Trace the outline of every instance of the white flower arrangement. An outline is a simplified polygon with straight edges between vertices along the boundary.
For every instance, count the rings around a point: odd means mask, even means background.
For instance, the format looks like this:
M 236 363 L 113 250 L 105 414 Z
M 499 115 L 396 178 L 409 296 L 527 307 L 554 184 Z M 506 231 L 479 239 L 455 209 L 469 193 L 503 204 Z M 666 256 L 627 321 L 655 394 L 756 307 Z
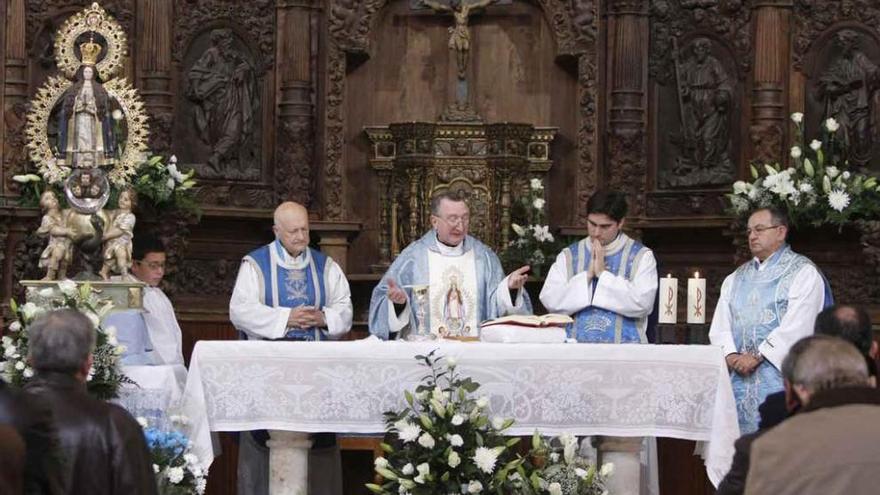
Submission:
M 809 224 L 815 226 L 830 224 L 841 226 L 857 220 L 877 218 L 880 214 L 880 184 L 876 177 L 848 170 L 845 145 L 834 138 L 841 125 L 832 117 L 821 122 L 824 140 L 812 139 L 808 146 L 804 146 L 803 125 L 803 113 L 793 113 L 791 118 L 796 128 L 796 145 L 790 149 L 792 167 L 782 168 L 778 163 L 751 167 L 752 182 L 738 181 L 733 184 L 729 197 L 733 213 L 741 217 L 757 207 L 775 206 L 787 211 L 793 225 Z
M 518 437 L 507 439 L 502 435 L 513 425 L 513 420 L 497 416 L 489 417 L 490 400 L 486 397 L 472 398 L 472 394 L 479 388 L 478 384 L 458 373 L 454 362 L 443 365 L 435 350 L 425 356 L 416 357 L 431 370 L 414 392 L 404 392 L 408 407 L 399 412 L 385 412 L 387 436 L 391 441 L 381 444 L 386 456 L 375 459 L 373 468 L 384 481 L 380 484 L 367 484 L 367 488 L 375 494 L 393 494 L 426 495 L 460 493 L 471 494 L 509 493 L 525 495 L 553 494 L 566 495 L 600 495 L 604 493 L 604 481 L 612 472 L 612 466 L 608 465 L 599 470 L 577 454 L 578 441 L 573 435 L 562 435 L 555 444 L 548 443 L 536 432 L 532 440 L 532 449 L 528 458 L 516 455 L 510 449 L 520 441 Z M 552 463 L 545 466 L 548 456 Z M 544 461 L 535 462 L 537 456 Z
M 549 267 L 562 247 L 550 230 L 546 222 L 544 191 L 544 185 L 540 179 L 534 178 L 529 181 L 529 194 L 520 198 L 514 206 L 514 218 L 523 223 L 511 222 L 511 228 L 513 235 L 507 246 L 501 254 L 506 269 L 515 269 L 525 265 L 530 265 L 532 274 L 540 277 Z
M 71 280 L 63 280 L 56 284 L 57 289 L 50 287 L 39 290 L 29 289 L 29 302 L 19 306 L 14 300 L 10 300 L 10 307 L 15 317 L 7 329 L 9 334 L 2 339 L 3 352 L 0 358 L 0 369 L 6 382 L 16 386 L 23 386 L 35 373 L 27 363 L 28 349 L 28 338 L 27 327 L 38 317 L 48 311 L 65 308 L 78 310 L 87 316 L 96 328 L 97 335 L 93 366 L 87 376 L 87 388 L 92 395 L 100 399 L 117 398 L 119 386 L 124 383 L 134 383 L 121 372 L 119 364 L 120 358 L 125 349 L 116 342 L 115 329 L 105 329 L 98 323 L 112 308 L 112 302 L 99 298 L 88 283 L 78 284 Z
M 480 386 L 469 378 L 460 375 L 455 364 L 442 364 L 443 357 L 436 357 L 434 352 L 416 358 L 432 370 L 413 393 L 406 391 L 405 396 L 408 406 L 400 412 L 390 411 L 385 413 L 387 432 L 393 441 L 381 444 L 386 456 L 376 459 L 374 469 L 385 481 L 381 484 L 366 485 L 373 493 L 382 494 L 491 493 L 506 486 L 508 474 L 524 461 L 515 458 L 509 448 L 519 442 L 519 438 L 506 439 L 503 434 L 514 422 L 509 419 L 490 420 L 486 412 L 489 402 L 485 396 L 475 400 L 471 395 Z
M 180 171 L 177 164 L 177 157 L 173 154 L 168 160 L 167 165 L 162 163 L 162 156 L 152 156 L 138 168 L 137 176 L 131 183 L 140 196 L 145 197 L 157 208 L 175 208 L 190 211 L 197 211 L 193 192 L 193 188 L 196 184 L 194 177 L 195 170 L 192 169 L 185 173 Z

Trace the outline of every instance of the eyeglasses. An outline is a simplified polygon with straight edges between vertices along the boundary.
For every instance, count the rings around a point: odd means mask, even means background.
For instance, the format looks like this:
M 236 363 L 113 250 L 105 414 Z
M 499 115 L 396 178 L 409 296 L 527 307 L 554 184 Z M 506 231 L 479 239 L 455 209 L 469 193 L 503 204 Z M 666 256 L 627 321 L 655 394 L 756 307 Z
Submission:
M 469 215 L 465 215 L 461 216 L 451 216 L 447 218 L 436 216 L 445 222 L 449 225 L 453 227 L 460 225 L 468 225 L 470 220 Z
M 759 225 L 754 227 L 748 228 L 745 231 L 747 235 L 751 235 L 753 233 L 761 234 L 766 231 L 771 229 L 775 229 L 780 227 L 783 225 L 775 225 L 767 226 Z
M 153 270 L 165 269 L 165 263 L 152 261 L 154 262 L 147 262 L 138 260 L 137 263 L 142 266 L 146 266 L 148 269 Z

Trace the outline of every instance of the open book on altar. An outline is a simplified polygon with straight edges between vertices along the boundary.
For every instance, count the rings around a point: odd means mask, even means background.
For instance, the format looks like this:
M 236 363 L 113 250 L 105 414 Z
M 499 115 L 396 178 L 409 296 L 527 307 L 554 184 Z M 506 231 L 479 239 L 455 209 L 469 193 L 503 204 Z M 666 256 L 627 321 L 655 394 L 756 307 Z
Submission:
M 539 316 L 533 315 L 511 315 L 489 320 L 481 324 L 480 335 L 480 340 L 484 342 L 509 343 L 561 343 L 566 341 L 566 325 L 574 321 L 568 316 L 560 314 L 548 314 Z
M 543 315 L 512 315 L 504 316 L 483 322 L 480 326 L 484 328 L 500 325 L 535 328 L 552 327 L 563 327 L 574 322 L 572 318 L 563 314 L 551 313 Z

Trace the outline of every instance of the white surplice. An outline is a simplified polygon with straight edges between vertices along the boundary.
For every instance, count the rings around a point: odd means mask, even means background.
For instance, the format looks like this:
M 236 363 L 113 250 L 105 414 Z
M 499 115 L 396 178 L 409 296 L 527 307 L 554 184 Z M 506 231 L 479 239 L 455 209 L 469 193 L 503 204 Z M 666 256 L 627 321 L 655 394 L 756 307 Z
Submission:
M 287 324 L 291 309 L 286 307 L 272 307 L 261 302 L 260 294 L 265 290 L 258 267 L 243 259 L 230 302 L 230 319 L 236 328 L 257 339 L 279 339 L 284 337 L 288 330 Z M 352 323 L 352 307 L 349 284 L 342 270 L 335 261 L 328 257 L 325 284 L 327 304 L 321 308 L 327 325 L 327 336 L 332 339 L 338 338 L 350 330 Z M 310 260 L 306 251 L 295 257 L 283 250 L 284 264 L 302 270 Z
M 143 304 L 144 310 L 143 317 L 148 330 L 150 340 L 153 346 L 153 355 L 157 364 L 176 365 L 184 365 L 182 350 L 182 332 L 175 315 L 172 303 L 161 289 L 157 287 L 146 287 L 144 291 Z
M 647 248 L 637 267 L 637 271 L 632 281 L 606 270 L 599 275 L 598 279 L 588 280 L 586 271 L 580 272 L 569 278 L 567 263 L 564 251 L 558 255 L 547 276 L 539 297 L 547 312 L 573 315 L 586 308 L 593 306 L 614 312 L 625 317 L 636 319 L 639 334 L 644 336 L 647 328 L 647 317 L 653 308 L 658 283 L 656 261 L 652 251 Z M 614 251 L 616 245 L 625 241 L 624 234 L 619 236 L 606 247 L 606 251 Z M 594 293 L 592 284 L 596 284 Z

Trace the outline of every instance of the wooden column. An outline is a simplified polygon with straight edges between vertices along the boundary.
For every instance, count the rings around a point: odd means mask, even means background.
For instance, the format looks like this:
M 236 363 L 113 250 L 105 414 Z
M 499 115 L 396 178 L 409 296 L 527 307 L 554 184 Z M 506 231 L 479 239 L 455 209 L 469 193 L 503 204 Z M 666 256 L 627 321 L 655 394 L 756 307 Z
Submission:
M 174 13 L 173 0 L 138 0 L 137 9 L 139 38 L 137 60 L 137 71 L 139 82 L 139 91 L 144 100 L 146 109 L 151 118 L 150 125 L 150 149 L 156 153 L 169 153 L 173 140 L 173 126 L 174 100 L 172 91 L 171 56 L 172 43 L 171 26 Z
M 789 35 L 792 0 L 759 0 L 753 4 L 755 24 L 754 75 L 752 94 L 752 120 L 750 126 L 750 136 L 752 147 L 749 161 L 755 160 L 771 163 L 787 155 L 783 150 L 787 124 L 787 117 L 785 109 L 785 88 L 787 84 L 787 68 L 789 64 Z
M 648 28 L 648 2 L 644 0 L 614 0 L 608 3 L 609 47 L 610 98 L 607 158 L 607 183 L 610 187 L 629 193 L 631 215 L 638 215 L 643 211 L 646 167 L 645 119 L 646 111 Z
M 279 90 L 277 113 L 278 123 L 276 161 L 276 193 L 278 201 L 295 200 L 308 207 L 313 201 L 314 168 L 315 108 L 313 102 L 314 81 L 313 52 L 317 47 L 317 10 L 310 0 L 280 0 L 277 6 L 277 82 Z
M 7 195 L 10 191 L 9 179 L 13 173 L 19 173 L 25 166 L 27 152 L 23 149 L 15 149 L 24 146 L 22 140 L 28 84 L 27 77 L 27 53 L 25 40 L 26 20 L 25 0 L 9 0 L 6 4 L 4 48 L 3 102 L 2 100 L 3 115 L 0 121 L 2 128 L 2 156 L 2 192 Z

